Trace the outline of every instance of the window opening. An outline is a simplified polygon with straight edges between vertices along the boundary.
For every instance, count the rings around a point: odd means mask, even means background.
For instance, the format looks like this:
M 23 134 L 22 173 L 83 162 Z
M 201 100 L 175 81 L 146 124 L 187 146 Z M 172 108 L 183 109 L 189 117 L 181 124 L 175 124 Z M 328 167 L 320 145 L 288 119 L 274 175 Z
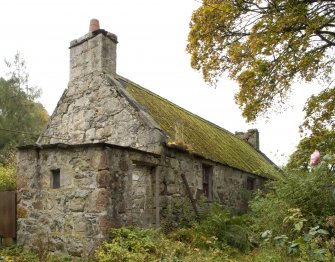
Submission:
M 52 181 L 51 185 L 52 183 L 52 188 L 57 189 L 55 188 L 60 188 L 60 169 L 54 169 L 56 170 L 51 170 L 52 174 L 52 180 L 51 183 Z
M 212 200 L 212 167 L 207 165 L 203 165 L 203 189 L 204 195 L 209 199 L 207 200 Z
M 247 179 L 246 188 L 249 190 L 253 190 L 255 189 L 255 185 L 256 179 L 251 177 L 248 177 Z

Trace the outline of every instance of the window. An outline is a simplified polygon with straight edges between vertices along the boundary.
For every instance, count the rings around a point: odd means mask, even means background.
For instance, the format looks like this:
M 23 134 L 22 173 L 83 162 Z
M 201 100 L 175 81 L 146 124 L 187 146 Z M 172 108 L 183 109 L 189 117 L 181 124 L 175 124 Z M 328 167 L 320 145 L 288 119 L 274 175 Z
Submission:
M 249 190 L 254 190 L 255 188 L 256 183 L 256 179 L 251 177 L 248 177 L 246 183 L 246 188 Z
M 57 189 L 55 188 L 60 188 L 60 169 L 54 169 L 56 170 L 51 170 L 52 175 L 51 180 L 51 182 L 52 188 Z
M 207 165 L 203 165 L 202 170 L 203 168 L 203 191 L 204 195 L 209 199 L 207 200 L 212 200 L 212 175 L 213 169 L 212 167 Z

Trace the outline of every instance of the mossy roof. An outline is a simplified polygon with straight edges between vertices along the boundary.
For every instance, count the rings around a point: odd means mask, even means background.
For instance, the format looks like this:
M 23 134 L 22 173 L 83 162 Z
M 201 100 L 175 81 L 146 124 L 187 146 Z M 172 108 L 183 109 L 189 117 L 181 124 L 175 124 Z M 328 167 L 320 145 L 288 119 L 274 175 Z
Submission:
M 180 140 L 190 151 L 209 159 L 240 170 L 250 173 L 267 177 L 277 177 L 276 169 L 270 161 L 260 152 L 255 149 L 248 143 L 226 130 L 186 110 L 142 87 L 120 76 L 119 81 L 126 90 L 139 104 L 143 106 L 155 121 L 159 124 L 161 128 L 169 137 L 169 142 L 173 144 L 176 140 Z

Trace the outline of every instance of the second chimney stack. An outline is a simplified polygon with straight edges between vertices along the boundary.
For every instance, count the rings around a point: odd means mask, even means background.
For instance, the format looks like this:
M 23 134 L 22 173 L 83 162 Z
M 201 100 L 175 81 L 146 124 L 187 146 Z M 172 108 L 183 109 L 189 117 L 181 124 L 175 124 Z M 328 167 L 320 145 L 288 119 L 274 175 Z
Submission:
M 251 145 L 256 149 L 258 150 L 260 149 L 259 140 L 259 131 L 256 129 L 250 129 L 246 132 L 235 132 L 235 135 L 239 137 L 247 142 Z

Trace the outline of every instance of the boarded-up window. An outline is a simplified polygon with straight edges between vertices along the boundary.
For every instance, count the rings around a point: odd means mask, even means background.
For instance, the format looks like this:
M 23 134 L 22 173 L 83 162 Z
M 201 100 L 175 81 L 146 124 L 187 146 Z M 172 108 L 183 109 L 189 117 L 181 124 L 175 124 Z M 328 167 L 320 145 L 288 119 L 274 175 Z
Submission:
M 213 170 L 212 166 L 204 165 L 203 166 L 203 190 L 204 194 L 207 198 L 208 200 L 212 200 L 212 176 Z
M 52 174 L 51 181 L 52 188 L 56 189 L 59 188 L 60 188 L 60 169 L 53 169 L 55 170 L 51 170 Z

